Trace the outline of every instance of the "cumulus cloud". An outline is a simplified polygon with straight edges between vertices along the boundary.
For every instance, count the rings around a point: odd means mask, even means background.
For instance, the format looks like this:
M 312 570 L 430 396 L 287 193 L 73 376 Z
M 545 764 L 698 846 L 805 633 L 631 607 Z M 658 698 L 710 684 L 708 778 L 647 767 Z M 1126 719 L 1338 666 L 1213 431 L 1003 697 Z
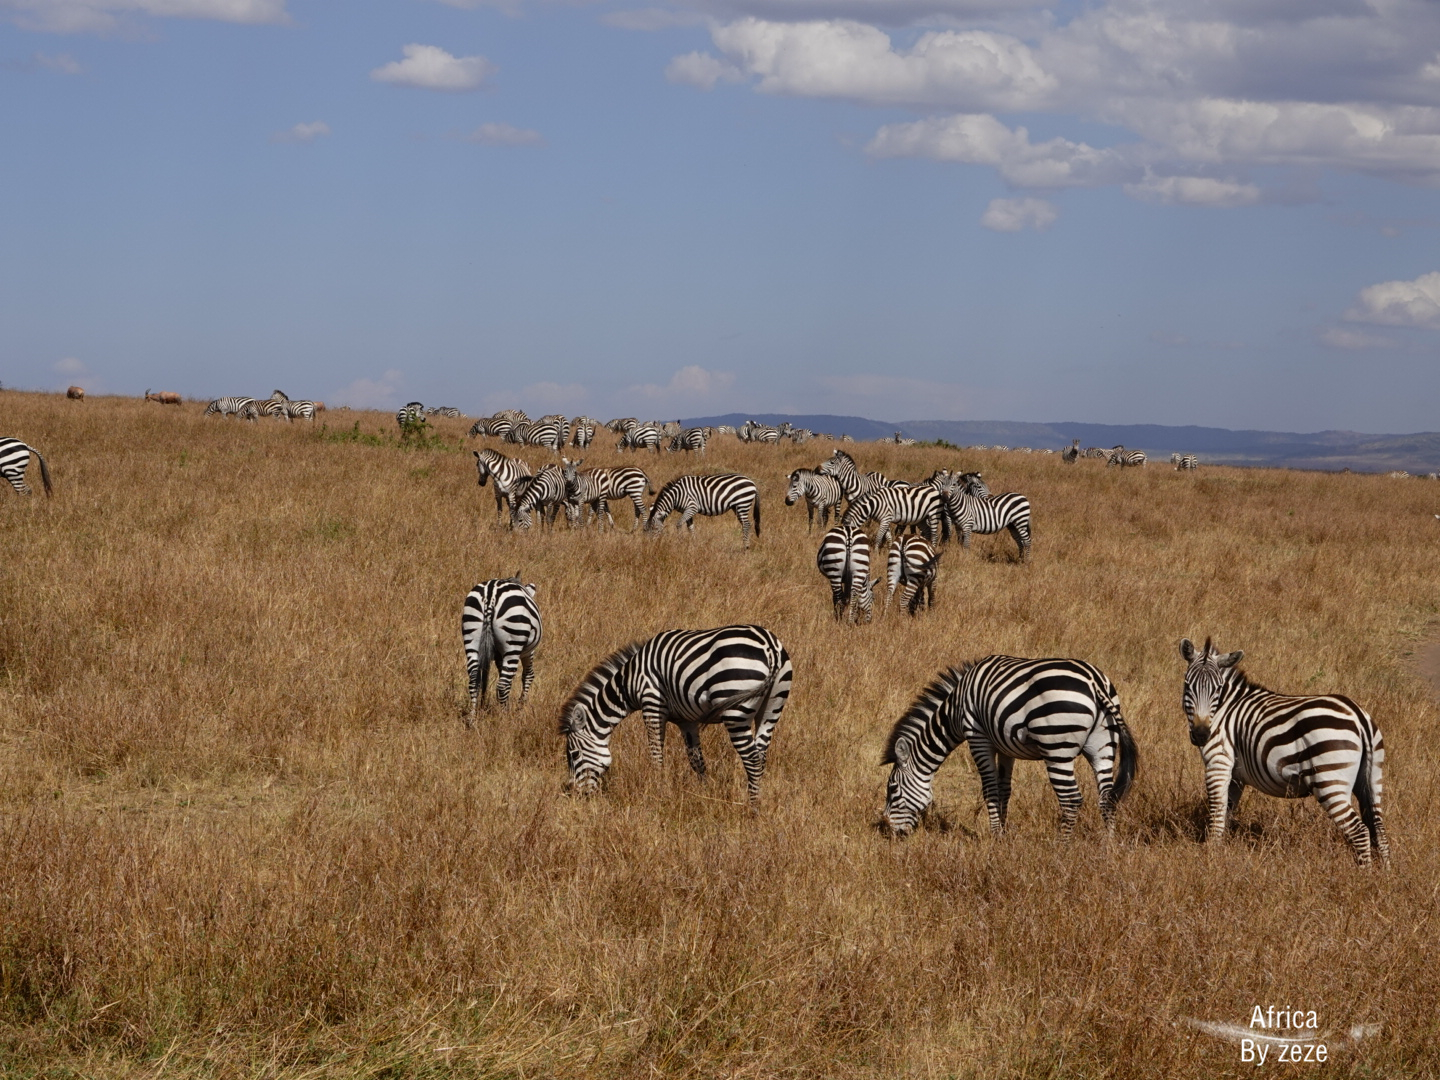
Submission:
M 461 92 L 479 89 L 499 68 L 483 56 L 456 57 L 438 46 L 411 43 L 403 47 L 404 60 L 393 61 L 371 71 L 371 80 L 395 85 L 449 92 Z
M 991 201 L 980 222 L 983 227 L 1000 232 L 1018 232 L 1028 227 L 1042 232 L 1058 219 L 1058 209 L 1046 200 L 1031 198 L 998 198 Z
M 213 20 L 244 24 L 282 24 L 290 21 L 284 0 L 0 0 L 0 15 L 26 29 L 60 33 L 105 33 L 114 31 L 130 16 L 170 17 Z
M 738 68 L 707 53 L 691 52 L 672 59 L 665 69 L 665 77 L 670 83 L 690 85 L 709 91 L 720 81 L 735 82 L 743 80 L 744 76 Z
M 309 143 L 331 134 L 331 128 L 321 120 L 308 123 L 299 123 L 284 131 L 275 133 L 271 138 L 271 142 L 282 143 Z
M 543 145 L 546 141 L 539 131 L 515 127 L 506 123 L 486 122 L 461 138 L 465 141 L 481 145 L 514 147 Z
M 1398 347 L 1399 342 L 1381 335 L 1334 326 L 1322 328 L 1318 335 L 1319 342 L 1328 347 L 1345 350 L 1363 350 Z
M 690 365 L 677 370 L 666 385 L 650 384 L 640 384 L 629 387 L 621 395 L 622 399 L 639 397 L 652 404 L 673 405 L 696 403 L 704 399 L 714 397 L 728 390 L 735 384 L 734 373 L 710 371 L 698 365 Z
M 1149 176 L 1139 183 L 1123 185 L 1125 193 L 1140 200 L 1164 204 L 1181 204 L 1220 207 L 1232 207 L 1252 205 L 1261 201 L 1261 191 L 1257 185 L 1195 176 L 1173 176 L 1161 177 Z
M 404 382 L 403 374 L 399 370 L 391 369 L 384 372 L 380 379 L 361 378 L 334 392 L 331 397 L 336 405 L 348 405 L 354 408 L 390 409 L 399 407 L 399 391 Z
M 1424 274 L 1411 281 L 1389 281 L 1370 286 L 1361 290 L 1354 305 L 1344 313 L 1347 320 L 1390 326 L 1440 330 L 1440 271 Z

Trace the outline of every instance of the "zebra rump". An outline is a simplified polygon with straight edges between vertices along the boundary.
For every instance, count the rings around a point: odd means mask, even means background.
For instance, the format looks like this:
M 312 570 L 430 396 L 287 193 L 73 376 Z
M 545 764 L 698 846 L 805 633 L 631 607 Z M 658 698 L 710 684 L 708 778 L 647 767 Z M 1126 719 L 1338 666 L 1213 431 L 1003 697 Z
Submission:
M 823 535 L 817 554 L 817 567 L 830 585 L 835 618 L 839 620 L 847 614 L 851 623 L 857 622 L 857 612 L 868 624 L 873 614 L 873 586 L 878 582 L 870 577 L 871 550 L 868 538 L 860 529 L 838 524 Z
M 492 662 L 498 670 L 497 697 L 500 706 L 508 706 L 511 687 L 517 667 L 523 667 L 521 701 L 527 696 L 534 679 L 533 655 L 542 638 L 542 623 L 534 599 L 536 584 L 522 585 L 517 577 L 497 579 L 477 584 L 466 597 L 462 610 L 461 629 L 469 682 L 470 710 L 465 720 L 466 727 L 472 727 L 479 707 L 484 705 L 488 689 L 489 669 Z
M 21 495 L 30 495 L 32 491 L 24 479 L 29 463 L 29 457 L 33 453 L 39 464 L 43 488 L 48 498 L 54 493 L 47 463 L 39 451 L 17 439 L 11 438 L 0 438 L 0 476 L 10 483 L 16 492 Z

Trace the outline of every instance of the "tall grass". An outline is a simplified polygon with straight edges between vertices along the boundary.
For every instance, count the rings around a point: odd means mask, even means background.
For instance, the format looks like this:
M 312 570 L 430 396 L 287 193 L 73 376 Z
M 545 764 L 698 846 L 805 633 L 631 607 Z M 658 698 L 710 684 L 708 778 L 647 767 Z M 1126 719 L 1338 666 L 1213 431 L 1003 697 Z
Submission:
M 617 531 L 506 531 L 460 444 L 465 422 L 441 420 L 421 447 L 399 446 L 392 416 L 331 413 L 321 425 L 248 424 L 122 399 L 0 394 L 0 431 L 39 446 L 55 472 L 55 498 L 0 497 L 0 1072 L 40 1076 L 937 1076 L 1249 1076 L 1236 1047 L 1187 1028 L 1185 1018 L 1246 1023 L 1255 1004 L 1315 1009 L 1325 1030 L 1380 1022 L 1375 1039 L 1331 1047 L 1332 1068 L 1358 1075 L 1433 1075 L 1438 1043 L 1436 706 L 1407 659 L 1440 610 L 1434 487 L 1380 477 L 1205 468 L 1198 476 L 942 448 L 854 447 L 861 466 L 916 479 L 941 466 L 981 467 L 994 490 L 1022 490 L 1035 506 L 1034 561 L 1018 565 L 1006 535 L 944 551 L 933 613 L 835 625 L 801 507 L 783 507 L 785 476 L 829 447 L 750 447 L 722 437 L 703 460 L 640 456 L 656 485 L 694 467 L 745 472 L 761 484 L 765 531 L 747 554 L 732 517 L 654 538 Z M 1107 844 L 1090 791 L 1074 843 L 1054 841 L 1056 806 L 1039 766 L 1020 764 L 1007 837 L 988 838 L 974 770 L 959 752 L 940 774 L 931 826 L 902 844 L 878 836 L 884 736 L 914 692 L 943 665 L 993 652 L 1085 657 L 1115 679 L 1142 754 L 1140 777 Z M 1202 846 L 1201 768 L 1180 711 L 1178 638 L 1212 635 L 1275 690 L 1345 691 L 1371 710 L 1387 739 L 1386 814 L 1395 855 L 1389 872 L 1356 870 L 1338 833 L 1314 803 L 1247 796 L 1228 845 Z M 795 657 L 795 690 L 775 737 L 759 813 L 744 809 L 743 774 L 721 731 L 705 733 L 710 781 L 695 780 L 675 739 L 663 773 L 649 766 L 638 719 L 621 726 L 608 791 L 591 802 L 565 799 L 557 707 L 603 653 L 663 629 L 743 621 L 768 625 Z M 459 605 L 475 581 L 517 573 L 536 584 L 546 632 L 531 702 L 466 730 Z M 586 453 L 587 466 L 621 461 L 609 446 Z

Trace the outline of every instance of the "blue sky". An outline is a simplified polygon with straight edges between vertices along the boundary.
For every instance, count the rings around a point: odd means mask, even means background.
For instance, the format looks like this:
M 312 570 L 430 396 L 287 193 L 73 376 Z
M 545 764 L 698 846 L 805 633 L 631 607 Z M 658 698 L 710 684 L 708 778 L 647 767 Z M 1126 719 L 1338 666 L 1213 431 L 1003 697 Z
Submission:
M 286 392 L 354 405 L 455 404 L 473 415 L 514 404 L 536 411 L 677 416 L 739 411 L 845 412 L 885 419 L 1005 419 L 1399 432 L 1440 428 L 1440 4 L 1385 0 L 1100 0 L 1085 6 L 1005 0 L 661 0 L 655 5 L 414 0 L 0 0 L 0 378 L 6 385 L 136 393 L 150 386 L 197 395 Z

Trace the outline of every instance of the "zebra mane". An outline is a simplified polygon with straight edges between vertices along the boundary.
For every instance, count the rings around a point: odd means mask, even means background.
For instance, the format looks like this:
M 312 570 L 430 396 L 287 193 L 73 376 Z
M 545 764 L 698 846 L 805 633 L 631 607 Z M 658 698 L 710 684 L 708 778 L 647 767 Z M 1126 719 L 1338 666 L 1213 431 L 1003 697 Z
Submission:
M 647 642 L 635 641 L 615 651 L 600 662 L 588 673 L 574 692 L 562 707 L 559 730 L 561 735 L 570 733 L 570 716 L 575 707 L 590 700 L 598 690 L 616 674 Z
M 853 466 L 856 464 L 852 456 L 846 452 L 837 448 L 837 449 L 833 451 L 832 457 L 839 458 L 849 462 Z
M 896 764 L 895 752 L 897 745 L 903 737 L 924 727 L 935 713 L 944 699 L 954 692 L 964 674 L 974 665 L 974 660 L 957 667 L 947 668 L 925 687 L 896 722 L 888 738 L 881 764 Z

